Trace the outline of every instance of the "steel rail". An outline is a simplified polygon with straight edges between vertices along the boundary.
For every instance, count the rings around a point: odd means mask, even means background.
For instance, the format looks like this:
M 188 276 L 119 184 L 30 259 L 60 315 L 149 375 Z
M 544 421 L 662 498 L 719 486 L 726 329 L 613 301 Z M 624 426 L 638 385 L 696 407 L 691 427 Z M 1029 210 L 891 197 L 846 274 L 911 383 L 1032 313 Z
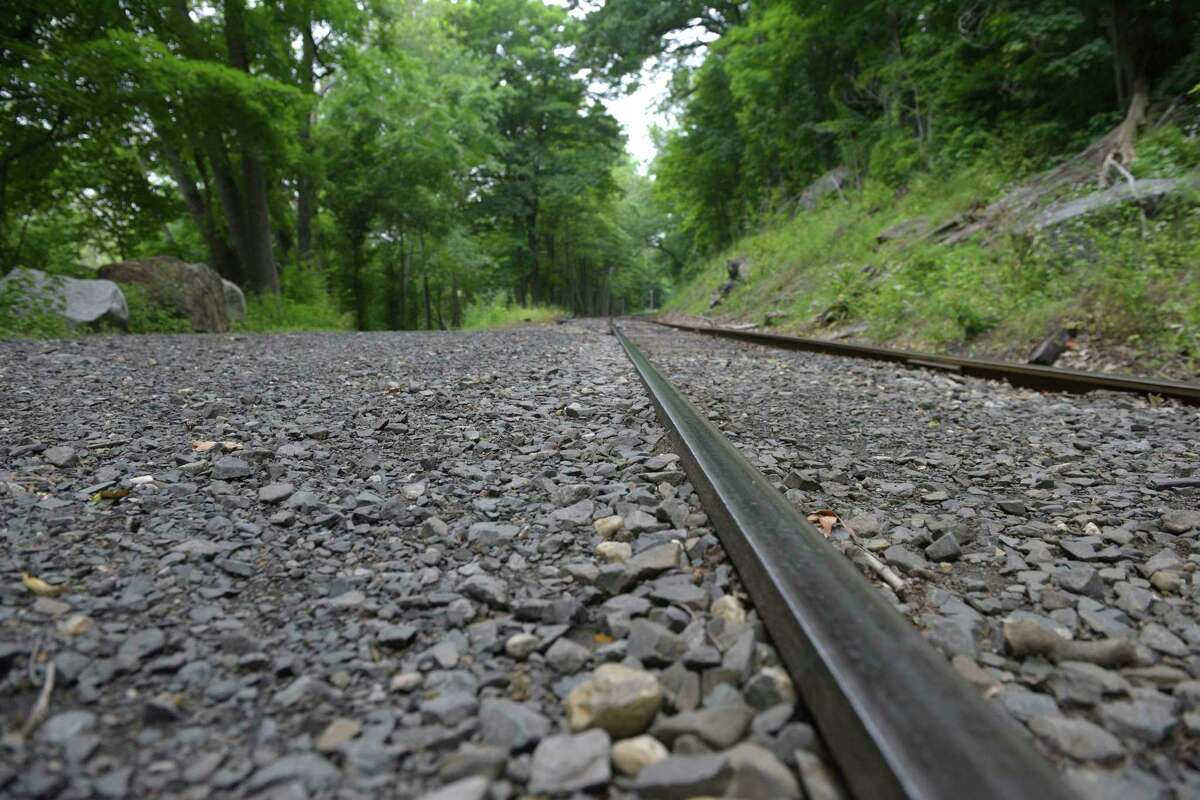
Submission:
M 924 800 L 1078 799 L 1055 768 L 1033 746 L 1017 725 L 990 707 L 858 571 L 682 396 L 655 368 L 615 323 L 610 327 L 639 374 L 730 557 L 856 798 Z
M 1044 391 L 1060 391 L 1079 393 L 1101 390 L 1159 396 L 1175 399 L 1187 404 L 1200 405 L 1200 385 L 1174 381 L 1162 381 L 1128 375 L 1100 373 L 1062 368 L 983 359 L 971 359 L 826 340 L 712 326 L 704 326 L 650 319 L 656 324 L 681 330 L 744 341 L 767 346 L 903 364 L 909 366 L 949 371 L 978 378 L 1005 380 L 1014 385 Z

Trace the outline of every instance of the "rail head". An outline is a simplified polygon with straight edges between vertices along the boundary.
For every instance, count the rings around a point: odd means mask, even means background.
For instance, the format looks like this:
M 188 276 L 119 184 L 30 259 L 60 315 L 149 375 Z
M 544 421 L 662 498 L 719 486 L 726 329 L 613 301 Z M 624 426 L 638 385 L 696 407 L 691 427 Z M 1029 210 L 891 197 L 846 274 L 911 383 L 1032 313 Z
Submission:
M 856 797 L 921 800 L 1079 799 L 1056 769 L 1034 748 L 1018 725 L 989 706 L 847 560 L 667 381 L 614 322 L 611 328 L 638 372 L 731 559 Z
M 986 359 L 976 359 L 925 353 L 757 331 L 732 329 L 718 326 L 702 326 L 652 319 L 655 324 L 680 330 L 743 341 L 777 348 L 822 353 L 955 372 L 972 377 L 1006 381 L 1015 386 L 1043 391 L 1082 393 L 1094 391 L 1111 391 L 1169 398 L 1191 405 L 1200 405 L 1200 385 L 1174 381 L 1157 380 L 1130 375 L 1104 373 Z

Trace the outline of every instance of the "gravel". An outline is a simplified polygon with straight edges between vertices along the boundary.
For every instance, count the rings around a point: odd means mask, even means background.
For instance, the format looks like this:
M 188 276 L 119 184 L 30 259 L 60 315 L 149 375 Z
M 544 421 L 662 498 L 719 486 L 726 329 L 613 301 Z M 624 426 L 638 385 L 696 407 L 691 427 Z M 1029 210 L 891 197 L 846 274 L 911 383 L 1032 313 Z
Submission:
M 506 798 L 538 793 L 623 798 L 735 792 L 743 798 L 792 796 L 797 785 L 836 794 L 837 778 L 786 675 L 620 347 L 598 322 L 480 334 L 109 337 L 0 344 L 0 723 L 0 795 L 7 797 L 371 797 Z M 20 738 L 50 660 L 57 675 L 46 720 Z M 1187 638 L 1165 619 L 1155 653 Z
M 1066 771 L 1086 797 L 1200 797 L 1200 718 L 1193 713 L 1200 662 L 1197 565 L 1200 561 L 1200 492 L 1194 489 L 1164 490 L 1159 482 L 1200 473 L 1200 411 L 1173 403 L 1107 393 L 1079 396 L 1044 394 L 949 374 L 814 354 L 783 351 L 629 322 L 625 330 L 640 348 L 806 516 L 829 508 L 840 518 L 830 535 L 833 546 L 845 545 L 852 528 L 861 542 L 907 581 L 902 598 L 880 583 L 880 588 L 994 705 L 1026 726 L 1042 751 Z M 803 757 L 798 762 L 807 791 L 819 795 L 826 766 Z M 666 760 L 653 766 L 665 774 L 675 767 Z

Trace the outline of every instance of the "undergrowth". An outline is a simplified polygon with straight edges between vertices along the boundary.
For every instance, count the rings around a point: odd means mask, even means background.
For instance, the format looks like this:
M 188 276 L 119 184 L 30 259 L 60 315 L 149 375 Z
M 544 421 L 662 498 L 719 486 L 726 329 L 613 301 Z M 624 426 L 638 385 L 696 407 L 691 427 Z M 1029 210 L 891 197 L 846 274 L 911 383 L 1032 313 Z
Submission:
M 318 269 L 295 266 L 282 272 L 279 295 L 249 293 L 246 297 L 247 311 L 246 319 L 234 324 L 235 330 L 247 332 L 288 332 L 349 330 L 353 328 L 351 315 L 338 309 L 321 273 Z
M 829 198 L 817 210 L 765 221 L 759 231 L 743 238 L 731 249 L 699 264 L 667 306 L 668 310 L 760 321 L 771 311 L 781 328 L 820 335 L 851 326 L 864 337 L 882 343 L 946 351 L 973 349 L 1018 352 L 1063 325 L 1129 348 L 1150 358 L 1169 357 L 1196 367 L 1200 353 L 1200 202 L 1184 193 L 1145 211 L 1134 203 L 1076 219 L 1035 235 L 998 234 L 987 245 L 977 239 L 950 247 L 913 233 L 896 241 L 880 242 L 880 234 L 902 222 L 923 220 L 927 229 L 994 200 L 1014 179 L 996 169 L 975 165 L 947 177 L 921 176 L 900 192 L 869 179 L 862 190 Z M 1166 132 L 1146 141 L 1143 176 L 1177 176 L 1195 168 L 1200 155 L 1194 141 Z M 747 256 L 751 274 L 712 313 L 707 310 L 714 290 L 726 280 L 726 259 Z
M 524 324 L 547 323 L 569 316 L 569 312 L 559 307 L 544 305 L 521 306 L 507 301 L 503 296 L 498 295 L 473 303 L 465 309 L 462 329 L 467 330 L 478 330 L 502 328 Z

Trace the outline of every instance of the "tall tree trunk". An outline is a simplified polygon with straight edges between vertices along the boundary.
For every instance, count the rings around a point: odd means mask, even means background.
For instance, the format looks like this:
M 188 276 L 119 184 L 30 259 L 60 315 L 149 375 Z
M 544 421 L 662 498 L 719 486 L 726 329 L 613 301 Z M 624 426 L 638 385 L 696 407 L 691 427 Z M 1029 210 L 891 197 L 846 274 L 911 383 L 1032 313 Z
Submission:
M 241 148 L 243 217 L 243 247 L 239 248 L 246 274 L 246 283 L 248 288 L 275 293 L 279 291 L 278 274 L 273 252 L 265 170 L 258 157 L 244 144 Z M 245 28 L 245 0 L 225 0 L 224 7 L 225 38 L 230 65 L 248 74 L 250 70 Z
M 164 144 L 163 157 L 184 201 L 185 206 L 196 227 L 201 233 L 209 253 L 209 265 L 224 278 L 236 283 L 241 282 L 240 267 L 236 253 L 225 238 L 219 232 L 207 199 L 201 193 L 192 177 L 188 172 L 178 151 L 171 146 Z
M 411 258 L 411 248 L 405 246 L 402 239 L 401 248 L 400 273 L 398 283 L 398 329 L 408 330 L 407 297 L 407 283 L 408 269 Z
M 385 268 L 385 279 L 387 284 L 385 294 L 387 306 L 385 316 L 386 325 L 389 330 L 399 330 L 403 328 L 403 288 L 401 284 L 406 237 L 402 230 L 399 235 L 399 254 L 401 273 L 397 274 L 397 267 L 396 258 L 389 256 Z
M 451 272 L 451 299 L 450 304 L 451 326 L 458 329 L 462 324 L 462 308 L 459 293 L 458 278 L 456 270 Z
M 312 176 L 310 167 L 302 161 L 297 182 L 297 255 L 300 263 L 306 263 L 310 257 L 312 249 L 312 223 L 315 212 L 315 181 Z M 316 51 L 315 42 L 312 35 L 311 11 L 302 31 L 301 79 L 305 82 L 302 88 L 306 95 L 314 94 L 315 75 L 314 70 Z M 311 111 L 303 116 L 299 133 L 301 151 L 306 157 L 310 150 L 312 115 Z
M 526 245 L 528 252 L 528 269 L 526 280 L 531 301 L 535 305 L 541 301 L 541 279 L 539 267 L 539 260 L 537 228 L 538 211 L 535 199 L 533 208 L 526 217 Z M 525 305 L 524 300 L 521 305 Z
M 428 276 L 427 271 L 422 275 L 425 323 L 425 330 L 433 330 L 432 306 L 432 302 Z
M 366 330 L 366 300 L 362 278 L 364 235 L 355 231 L 352 235 L 351 248 L 351 290 L 354 308 L 356 330 Z
M 220 137 L 214 133 L 207 133 L 204 137 L 204 145 L 206 160 L 212 174 L 212 178 L 217 190 L 217 196 L 226 221 L 233 247 L 238 254 L 239 264 L 238 271 L 239 283 L 246 283 L 248 279 L 246 254 L 248 250 L 248 245 L 241 191 L 235 179 Z
M 448 329 L 443 317 L 442 306 L 443 286 L 439 283 L 435 299 L 435 307 L 438 325 L 441 331 L 447 331 Z

